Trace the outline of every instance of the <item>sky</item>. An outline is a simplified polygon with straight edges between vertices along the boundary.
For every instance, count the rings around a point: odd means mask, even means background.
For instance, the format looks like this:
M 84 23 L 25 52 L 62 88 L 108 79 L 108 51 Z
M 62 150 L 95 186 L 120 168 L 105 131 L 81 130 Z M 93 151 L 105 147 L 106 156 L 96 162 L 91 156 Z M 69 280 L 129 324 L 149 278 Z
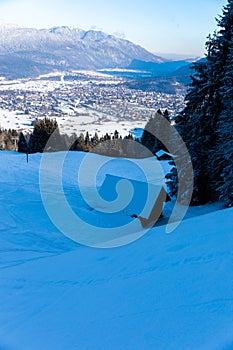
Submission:
M 227 0 L 128 0 L 99 0 L 97 1 L 91 0 L 0 0 L 0 22 L 13 23 L 27 27 L 46 28 L 64 25 L 81 28 L 85 30 L 93 29 L 97 30 L 101 30 L 109 34 L 114 34 L 134 42 L 154 53 L 162 53 L 165 55 L 170 53 L 194 57 L 203 55 L 205 50 L 205 44 L 207 35 L 216 29 L 216 24 L 215 17 L 222 12 L 222 7 L 226 4 Z

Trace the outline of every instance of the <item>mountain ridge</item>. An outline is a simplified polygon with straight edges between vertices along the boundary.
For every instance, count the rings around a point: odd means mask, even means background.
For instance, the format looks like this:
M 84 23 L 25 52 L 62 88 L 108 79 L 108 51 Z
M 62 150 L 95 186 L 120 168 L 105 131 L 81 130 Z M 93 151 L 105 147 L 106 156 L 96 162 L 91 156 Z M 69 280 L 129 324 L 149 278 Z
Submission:
M 0 75 L 12 78 L 45 73 L 52 70 L 56 70 L 89 69 L 94 70 L 104 68 L 127 68 L 134 59 L 151 62 L 160 63 L 165 61 L 164 59 L 151 53 L 142 47 L 124 39 L 99 31 L 90 30 L 86 31 L 79 28 L 64 26 L 46 29 L 26 28 L 14 25 L 0 24 Z M 19 61 L 14 67 L 12 73 L 12 66 L 8 62 L 13 60 Z M 27 62 L 27 70 L 24 69 L 25 62 Z

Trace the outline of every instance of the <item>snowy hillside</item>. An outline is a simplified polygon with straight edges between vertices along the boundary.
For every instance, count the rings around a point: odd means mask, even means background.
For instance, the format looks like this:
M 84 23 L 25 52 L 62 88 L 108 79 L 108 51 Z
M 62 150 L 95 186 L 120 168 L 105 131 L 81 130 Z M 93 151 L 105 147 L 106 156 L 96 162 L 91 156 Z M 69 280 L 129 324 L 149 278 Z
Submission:
M 59 232 L 49 219 L 42 202 L 39 190 L 39 170 L 41 155 L 30 155 L 28 164 L 25 155 L 12 152 L 0 152 L 0 195 L 1 199 L 0 224 L 0 350 L 7 350 L 93 350 L 97 349 L 130 350 L 159 349 L 163 350 L 198 349 L 233 349 L 233 233 L 232 208 L 185 220 L 171 235 L 165 234 L 165 226 L 155 227 L 134 243 L 113 249 L 96 249 L 82 246 L 72 241 Z M 65 160 L 63 172 L 63 187 L 68 201 L 76 213 L 86 219 L 96 215 L 82 199 L 77 184 L 77 174 L 81 163 L 85 156 L 82 152 L 70 152 Z M 129 161 L 117 159 L 106 164 L 97 174 L 97 187 L 101 184 L 106 173 L 142 180 L 142 172 L 134 167 Z M 157 178 L 158 183 L 162 181 L 162 169 L 155 168 L 152 159 L 148 159 L 149 179 Z M 111 227 L 120 216 L 108 216 L 103 213 L 99 217 L 102 226 Z M 53 161 L 47 170 L 49 189 L 53 193 Z M 92 163 L 94 169 L 100 157 L 96 155 L 96 162 Z M 60 154 L 53 154 L 53 160 Z M 87 181 L 91 175 L 87 172 Z M 125 217 L 125 222 L 132 219 Z
M 135 59 L 154 62 L 163 62 L 164 60 L 139 46 L 129 41 L 98 31 L 85 31 L 78 28 L 74 28 L 65 26 L 46 29 L 22 28 L 17 26 L 5 25 L 0 25 L 0 75 L 10 78 L 30 76 L 37 76 L 40 74 L 58 70 L 87 69 L 92 69 L 122 67 L 126 67 Z

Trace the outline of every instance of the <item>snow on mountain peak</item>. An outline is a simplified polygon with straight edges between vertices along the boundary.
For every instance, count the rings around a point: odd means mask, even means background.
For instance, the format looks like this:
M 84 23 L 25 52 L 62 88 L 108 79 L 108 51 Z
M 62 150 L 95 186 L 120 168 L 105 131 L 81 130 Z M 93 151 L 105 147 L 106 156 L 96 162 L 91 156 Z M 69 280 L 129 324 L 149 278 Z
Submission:
M 135 58 L 144 61 L 161 62 L 161 58 L 149 52 L 143 48 L 127 40 L 118 38 L 100 31 L 91 30 L 85 31 L 81 29 L 67 26 L 55 27 L 47 29 L 23 28 L 16 25 L 1 24 L 0 29 L 0 76 L 1 74 L 1 62 L 5 73 L 9 60 L 16 59 L 19 63 L 14 68 L 16 71 L 16 77 L 24 76 L 23 66 L 32 67 L 33 72 L 37 71 L 40 75 L 54 69 L 64 70 L 64 66 L 69 69 L 83 69 L 94 70 L 104 68 L 127 68 Z M 9 75 L 12 68 L 9 64 Z M 67 47 L 71 48 L 71 51 L 67 52 Z

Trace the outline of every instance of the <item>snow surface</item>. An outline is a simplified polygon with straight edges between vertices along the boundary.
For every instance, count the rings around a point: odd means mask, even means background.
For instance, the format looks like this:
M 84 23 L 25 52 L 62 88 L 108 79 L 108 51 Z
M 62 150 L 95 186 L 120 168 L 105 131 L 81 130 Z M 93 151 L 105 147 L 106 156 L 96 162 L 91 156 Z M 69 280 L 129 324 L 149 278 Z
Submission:
M 72 116 L 73 111 L 67 106 L 61 109 L 68 114 L 61 117 L 57 117 L 56 119 L 59 124 L 59 129 L 61 133 L 71 134 L 75 132 L 77 135 L 88 132 L 90 136 L 94 136 L 96 132 L 101 136 L 106 134 L 113 135 L 114 131 L 117 130 L 122 137 L 129 135 L 132 129 L 135 129 L 135 122 L 126 120 L 120 121 L 115 117 L 108 116 L 108 121 L 101 122 L 101 118 L 103 118 L 104 114 L 95 110 L 92 110 L 88 108 L 82 107 L 75 108 L 75 110 L 80 116 Z M 33 132 L 33 124 L 38 116 L 35 115 L 30 115 L 24 114 L 20 111 L 12 111 L 4 110 L 0 109 L 0 127 L 4 129 L 12 129 L 20 131 L 29 132 Z M 137 126 L 138 130 L 143 130 L 147 121 L 137 121 Z M 139 136 L 140 136 L 142 132 L 139 132 Z M 37 118 L 42 119 L 43 117 Z
M 1 171 L 0 176 L 0 195 L 1 199 L 0 224 L 0 350 L 65 350 L 122 349 L 126 350 L 169 349 L 233 349 L 233 234 L 232 209 L 218 211 L 184 220 L 174 233 L 169 235 L 165 234 L 165 226 L 156 227 L 134 243 L 116 249 L 96 249 L 82 246 L 70 240 L 60 233 L 50 220 L 42 204 L 39 188 L 39 169 L 41 154 L 30 155 L 28 164 L 24 155 L 11 152 L 0 152 Z M 65 193 L 74 210 L 81 211 L 83 216 L 87 218 L 91 215 L 88 206 L 82 200 L 77 183 L 77 175 L 78 169 L 85 154 L 78 152 L 70 152 L 64 164 L 63 183 Z M 128 161 L 117 159 L 106 164 L 97 177 L 97 185 L 101 185 L 105 173 L 111 173 L 117 176 L 131 176 L 136 180 L 141 180 L 143 176 L 141 170 L 133 169 Z M 52 180 L 53 164 L 48 171 L 48 178 Z M 101 223 L 107 226 L 113 217 Z M 201 212 L 202 208 L 195 208 L 196 212 Z M 55 159 L 60 154 L 53 154 Z M 106 217 L 102 213 L 101 220 Z

